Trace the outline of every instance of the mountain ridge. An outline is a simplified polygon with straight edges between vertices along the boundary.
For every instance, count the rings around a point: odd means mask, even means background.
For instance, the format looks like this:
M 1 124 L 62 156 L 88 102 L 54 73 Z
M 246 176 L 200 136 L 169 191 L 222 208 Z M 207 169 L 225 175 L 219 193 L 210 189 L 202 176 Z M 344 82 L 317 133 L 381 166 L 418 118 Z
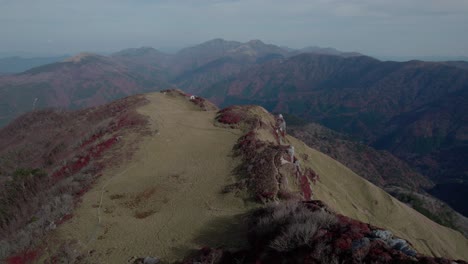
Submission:
M 465 250 L 468 240 L 459 233 L 437 224 L 398 201 L 330 157 L 309 148 L 302 142 L 286 134 L 279 135 L 275 128 L 281 127 L 281 117 L 274 116 L 259 106 L 238 106 L 219 111 L 202 98 L 192 97 L 180 91 L 170 90 L 161 92 L 126 98 L 112 104 L 83 111 L 91 115 L 81 120 L 94 120 L 101 128 L 87 134 L 77 146 L 84 149 L 91 145 L 102 146 L 111 134 L 114 142 L 106 156 L 107 163 L 101 163 L 104 167 L 97 172 L 87 171 L 96 179 L 80 195 L 76 210 L 51 221 L 58 224 L 50 234 L 52 241 L 61 241 L 47 244 L 48 255 L 60 259 L 81 257 L 90 261 L 110 260 L 116 262 L 126 261 L 132 256 L 159 256 L 165 261 L 173 261 L 183 258 L 194 248 L 205 246 L 216 247 L 223 244 L 230 248 L 244 248 L 248 246 L 242 235 L 247 233 L 241 215 L 262 205 L 253 193 L 264 184 L 275 188 L 270 180 L 281 181 L 282 193 L 258 192 L 263 199 L 275 199 L 273 195 L 310 200 L 312 194 L 329 205 L 332 210 L 366 223 L 351 222 L 359 226 L 368 223 L 390 230 L 423 254 L 468 259 Z M 85 168 L 82 157 L 75 158 L 72 153 L 67 169 L 52 170 L 52 176 L 65 180 L 69 177 L 78 177 Z M 54 118 L 49 118 L 49 126 L 43 122 L 18 122 L 27 127 L 36 123 L 45 128 L 54 126 Z M 283 175 L 288 181 L 268 176 L 270 161 L 277 170 L 276 175 Z M 249 165 L 253 161 L 251 171 L 235 170 L 241 165 Z M 22 129 L 27 138 L 41 131 Z M 129 153 L 117 162 L 114 153 Z M 129 126 L 124 130 L 113 130 L 121 124 Z M 4 138 L 4 142 L 11 142 L 8 137 L 20 135 L 14 133 Z M 347 218 L 339 218 L 342 224 L 349 225 Z M 396 249 L 396 256 L 407 258 L 400 251 Z M 294 177 L 299 166 L 300 180 Z M 54 136 L 53 141 L 60 142 L 61 136 Z M 40 217 L 27 225 L 43 221 Z M 236 155 L 241 150 L 246 160 Z M 29 160 L 23 160 L 22 166 L 28 166 Z M 101 122 L 108 117 L 116 121 Z M 8 130 L 2 129 L 0 133 L 8 135 Z M 128 101 L 137 103 L 129 108 Z M 89 153 L 96 153 L 92 146 Z M 382 245 L 385 250 L 394 250 Z M 346 245 L 342 250 L 351 250 Z M 266 158 L 269 162 L 260 162 Z M 427 232 L 429 226 L 433 232 Z

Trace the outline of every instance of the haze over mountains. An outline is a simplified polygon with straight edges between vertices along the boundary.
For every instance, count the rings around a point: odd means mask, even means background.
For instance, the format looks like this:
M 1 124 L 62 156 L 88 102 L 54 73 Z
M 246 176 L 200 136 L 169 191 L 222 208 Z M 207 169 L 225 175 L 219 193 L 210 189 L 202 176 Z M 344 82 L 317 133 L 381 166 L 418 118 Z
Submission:
M 126 49 L 108 56 L 85 53 L 18 73 L 0 76 L 0 126 L 5 126 L 16 117 L 25 112 L 52 107 L 75 109 L 97 106 L 131 95 L 177 87 L 190 94 L 200 95 L 223 107 L 234 105 L 259 105 L 272 112 L 285 114 L 288 124 L 299 117 L 303 124 L 293 127 L 292 134 L 310 146 L 330 156 L 349 167 L 356 173 L 389 192 L 434 220 L 468 234 L 468 220 L 429 194 L 430 193 L 443 200 L 464 216 L 468 215 L 467 199 L 468 151 L 468 67 L 466 62 L 382 61 L 354 52 L 342 52 L 332 48 L 309 47 L 298 51 L 253 40 L 246 43 L 214 39 L 192 47 L 185 48 L 174 54 L 166 54 L 150 47 Z M 165 106 L 161 109 L 151 105 L 156 111 L 179 111 L 173 102 L 169 103 L 153 95 L 153 99 Z M 327 197 L 325 190 L 321 196 Z
M 215 39 L 196 46 L 180 50 L 177 54 L 166 54 L 149 47 L 123 50 L 108 56 L 104 56 L 87 53 L 80 54 L 70 59 L 42 66 L 17 74 L 0 77 L 0 125 L 4 125 L 20 113 L 31 110 L 35 107 L 61 107 L 73 109 L 77 108 L 97 105 L 140 92 L 159 90 L 174 85 L 180 86 L 189 91 L 196 92 L 200 86 L 205 86 L 213 84 L 254 65 L 258 65 L 270 60 L 289 56 L 294 54 L 282 48 L 255 40 L 245 43 Z M 321 52 L 321 48 L 315 48 L 313 52 Z M 329 53 L 330 49 L 323 49 L 323 52 Z M 341 53 L 333 49 L 333 53 Z
M 0 74 L 7 74 L 23 72 L 32 68 L 56 62 L 61 61 L 67 58 L 68 56 L 43 57 L 24 58 L 17 56 L 10 57 L 0 58 Z

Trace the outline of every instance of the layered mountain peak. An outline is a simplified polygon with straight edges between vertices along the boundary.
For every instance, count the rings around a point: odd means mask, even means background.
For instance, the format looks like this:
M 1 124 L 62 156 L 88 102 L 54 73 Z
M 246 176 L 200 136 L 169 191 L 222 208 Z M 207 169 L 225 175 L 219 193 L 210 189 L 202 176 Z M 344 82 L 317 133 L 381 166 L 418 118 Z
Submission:
M 183 49 L 176 54 L 180 56 L 185 56 L 189 55 L 196 56 L 205 55 L 218 56 L 224 54 L 229 50 L 239 46 L 242 43 L 235 41 L 229 41 L 219 38 L 218 38 L 187 48 Z
M 222 38 L 214 38 L 216 39 L 209 40 L 202 43 L 199 45 L 203 45 L 207 46 L 212 45 L 217 45 L 231 43 L 240 43 L 236 41 L 232 41 L 226 40 Z
M 81 53 L 80 53 L 72 57 L 65 59 L 64 62 L 81 63 L 90 61 L 94 61 L 99 60 L 103 61 L 107 60 L 107 58 L 103 56 L 97 54 L 85 52 Z
M 299 50 L 292 53 L 309 53 L 320 54 L 333 55 L 347 57 L 362 56 L 363 54 L 356 52 L 345 52 L 335 49 L 336 48 L 326 47 L 327 48 L 316 46 L 311 46 Z
M 152 47 L 142 47 L 138 48 L 133 48 L 125 49 L 115 53 L 111 55 L 113 56 L 129 57 L 142 56 L 152 56 L 163 55 L 164 53 Z
M 256 46 L 260 45 L 264 45 L 266 44 L 262 41 L 258 39 L 254 39 L 249 41 L 245 44 L 252 45 L 256 45 Z
M 281 54 L 283 55 L 287 53 L 287 51 L 277 46 L 269 44 L 266 44 L 260 40 L 251 40 L 245 43 L 234 41 L 227 41 L 223 39 L 218 38 L 203 43 L 190 48 L 185 49 L 180 51 L 179 54 L 208 53 L 215 56 L 226 55 L 233 55 L 240 54 L 254 56 L 272 53 Z
M 231 50 L 230 49 L 230 53 L 236 54 L 237 53 L 254 57 L 262 56 L 270 54 L 276 54 L 284 56 L 289 52 L 282 48 L 271 44 L 266 44 L 260 40 L 250 40 L 249 42 L 243 43 L 237 47 Z

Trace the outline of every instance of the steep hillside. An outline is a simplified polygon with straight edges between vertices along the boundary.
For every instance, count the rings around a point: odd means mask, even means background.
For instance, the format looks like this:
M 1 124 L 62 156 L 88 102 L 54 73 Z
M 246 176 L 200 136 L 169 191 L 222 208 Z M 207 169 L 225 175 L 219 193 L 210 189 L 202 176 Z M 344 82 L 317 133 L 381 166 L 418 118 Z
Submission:
M 466 236 L 468 236 L 468 218 L 464 217 L 442 202 L 426 192 L 427 189 L 431 189 L 435 186 L 428 178 L 414 171 L 407 163 L 393 155 L 387 151 L 377 150 L 365 144 L 354 141 L 348 136 L 336 132 L 320 125 L 313 123 L 300 125 L 296 120 L 297 125 L 293 126 L 289 126 L 288 132 L 293 136 L 303 141 L 310 147 L 330 156 L 343 164 L 361 176 L 378 186 L 436 222 L 443 225 L 459 230 Z M 287 116 L 286 121 L 291 124 L 294 124 L 294 118 Z M 455 193 L 464 193 L 461 190 Z
M 201 98 L 191 98 L 178 90 L 144 95 L 149 102 L 135 109 L 146 121 L 146 134 L 134 133 L 141 130 L 125 130 L 119 135 L 118 152 L 106 152 L 102 157 L 112 160 L 120 153 L 133 153 L 103 167 L 89 190 L 83 193 L 76 209 L 48 235 L 46 245 L 39 243 L 16 258 L 31 257 L 32 248 L 42 253 L 42 260 L 64 261 L 74 259 L 100 263 L 104 261 L 120 263 L 148 256 L 157 256 L 166 261 L 180 260 L 195 249 L 205 246 L 215 248 L 222 246 L 228 250 L 248 249 L 247 235 L 251 234 L 247 220 L 250 211 L 263 208 L 263 203 L 271 201 L 320 199 L 328 205 L 333 215 L 339 213 L 339 226 L 329 226 L 343 239 L 356 239 L 383 228 L 408 241 L 409 251 L 376 242 L 372 245 L 396 254 L 404 259 L 424 257 L 415 253 L 412 248 L 424 254 L 467 260 L 468 241 L 460 233 L 436 224 L 357 175 L 335 160 L 308 147 L 302 142 L 282 132 L 282 119 L 272 115 L 259 106 L 233 107 L 218 112 L 214 106 Z M 353 238 L 338 230 L 355 225 L 370 228 Z M 343 244 L 339 258 L 344 258 L 351 248 Z M 354 222 L 343 216 L 352 217 L 365 223 Z M 12 137 L 5 128 L 2 133 Z M 103 140 L 109 133 L 104 131 Z M 73 162 L 82 162 L 80 157 Z M 6 240 L 3 245 L 12 245 Z
M 401 186 L 412 190 L 427 189 L 435 186 L 429 179 L 411 169 L 406 163 L 386 151 L 379 151 L 364 144 L 353 141 L 350 137 L 314 123 L 310 123 L 303 126 L 290 126 L 289 133 L 293 136 L 305 142 L 308 146 L 326 154 L 339 161 L 368 180 L 380 187 Z
M 81 108 L 99 105 L 126 96 L 165 87 L 166 83 L 155 76 L 150 77 L 134 72 L 125 65 L 107 57 L 89 54 L 80 54 L 61 62 L 55 63 L 35 68 L 19 74 L 0 77 L 0 126 L 4 125 L 18 115 L 27 111 L 50 107 L 58 107 L 72 109 Z
M 395 199 L 388 194 L 377 187 L 364 180 L 345 167 L 321 153 L 317 151 L 309 149 L 303 144 L 304 152 L 312 157 L 311 162 L 315 159 L 316 165 L 312 167 L 321 175 L 325 175 L 317 185 L 316 190 L 316 198 L 324 201 L 334 209 L 339 212 L 347 216 L 378 226 L 387 228 L 398 236 L 408 240 L 413 244 L 416 249 L 427 254 L 433 254 L 445 256 L 450 255 L 449 251 L 456 250 L 454 251 L 463 250 L 468 246 L 467 240 L 459 233 L 441 226 L 431 221 L 419 213 Z M 434 249 L 437 244 L 444 245 L 444 248 Z
M 345 58 L 337 56 L 302 54 L 283 61 L 275 61 L 252 68 L 204 90 L 203 95 L 224 106 L 234 104 L 259 104 L 270 110 L 297 115 L 310 121 L 314 121 L 338 131 L 350 134 L 378 148 L 386 149 L 404 160 L 424 174 L 429 176 L 438 183 L 466 181 L 466 165 L 467 124 L 468 72 L 462 68 L 440 63 L 413 61 L 401 63 L 395 62 L 383 62 L 364 56 Z M 462 212 L 467 208 L 456 207 Z

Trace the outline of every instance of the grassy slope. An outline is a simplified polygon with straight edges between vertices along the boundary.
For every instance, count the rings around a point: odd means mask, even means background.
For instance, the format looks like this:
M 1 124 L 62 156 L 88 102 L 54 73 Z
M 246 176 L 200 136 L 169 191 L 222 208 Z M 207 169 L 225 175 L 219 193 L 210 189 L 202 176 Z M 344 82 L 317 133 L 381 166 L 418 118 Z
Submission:
M 86 251 L 95 249 L 94 257 L 96 261 L 102 263 L 105 259 L 109 263 L 125 263 L 130 256 L 159 256 L 169 261 L 181 258 L 188 253 L 189 249 L 207 245 L 212 246 L 219 244 L 235 245 L 245 241 L 239 233 L 235 241 L 229 236 L 219 240 L 212 232 L 216 231 L 221 233 L 236 230 L 235 216 L 246 211 L 247 207 L 241 199 L 220 194 L 222 187 L 231 181 L 231 171 L 237 165 L 230 156 L 232 147 L 240 135 L 240 131 L 223 129 L 212 126 L 215 112 L 202 112 L 182 98 L 174 98 L 161 94 L 149 94 L 151 103 L 140 109 L 141 113 L 150 116 L 153 128 L 158 130 L 159 134 L 143 140 L 140 149 L 131 161 L 112 171 L 107 172 L 90 192 L 86 194 L 72 221 L 60 227 L 58 233 L 59 237 L 77 238 L 85 245 Z M 135 212 L 152 212 L 153 214 L 143 219 L 135 219 Z M 98 221 L 96 205 L 100 202 L 102 193 L 101 222 Z M 123 195 L 123 198 L 111 200 L 111 195 Z
M 154 130 L 160 132 L 143 140 L 138 151 L 131 160 L 119 167 L 106 171 L 92 190 L 85 195 L 72 220 L 59 227 L 55 233 L 57 239 L 78 239 L 85 252 L 96 250 L 89 258 L 99 263 L 124 263 L 131 256 L 159 256 L 168 261 L 179 259 L 196 247 L 225 245 L 235 247 L 242 246 L 244 230 L 237 217 L 255 206 L 231 195 L 221 195 L 220 191 L 225 185 L 233 182 L 232 170 L 238 164 L 231 156 L 232 148 L 241 134 L 239 130 L 218 128 L 212 125 L 215 112 L 202 112 L 184 99 L 161 94 L 150 94 L 146 97 L 152 102 L 141 108 L 141 113 L 149 116 Z M 468 241 L 459 233 L 434 223 L 428 219 L 390 196 L 331 158 L 307 147 L 302 142 L 290 137 L 298 153 L 308 154 L 310 165 L 321 175 L 321 180 L 314 188 L 316 199 L 321 199 L 342 214 L 392 230 L 398 235 L 410 241 L 422 253 L 468 259 Z M 135 217 L 135 213 L 149 213 L 148 217 L 141 219 Z
M 298 152 L 309 155 L 309 164 L 320 176 L 319 183 L 314 187 L 315 199 L 322 200 L 339 213 L 381 227 L 389 229 L 399 236 L 411 242 L 419 252 L 429 255 L 442 256 L 455 258 L 468 259 L 468 241 L 461 233 L 440 225 L 430 220 L 426 217 L 392 197 L 384 191 L 359 176 L 337 161 L 315 150 L 308 148 L 302 141 L 289 137 Z

